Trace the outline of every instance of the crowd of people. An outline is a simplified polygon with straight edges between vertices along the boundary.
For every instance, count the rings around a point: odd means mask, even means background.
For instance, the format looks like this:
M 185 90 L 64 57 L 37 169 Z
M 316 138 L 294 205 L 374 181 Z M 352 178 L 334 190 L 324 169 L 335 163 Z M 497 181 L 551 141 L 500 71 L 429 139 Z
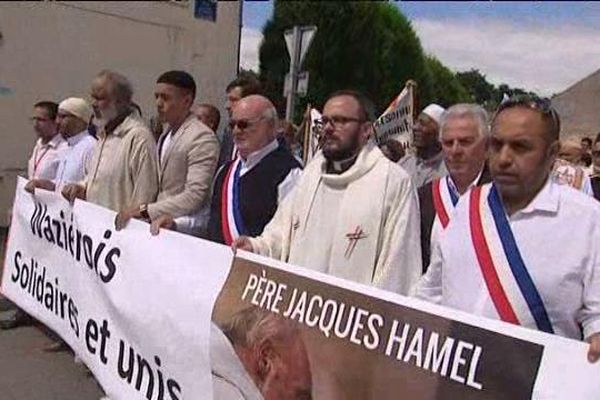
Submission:
M 491 116 L 478 104 L 456 104 L 446 109 L 431 103 L 418 115 L 413 130 L 413 147 L 407 151 L 388 142 L 383 152 L 374 140 L 375 111 L 371 101 L 359 92 L 344 89 L 328 96 L 319 122 L 321 150 L 304 167 L 292 123 L 280 121 L 273 103 L 261 93 L 260 83 L 249 78 L 237 78 L 226 87 L 227 124 L 219 133 L 221 117 L 214 104 L 195 104 L 197 88 L 193 76 L 183 71 L 168 71 L 159 76 L 155 84 L 156 115 L 148 124 L 134 105 L 132 86 L 127 78 L 114 71 L 101 71 L 91 82 L 91 101 L 71 96 L 57 104 L 44 100 L 33 105 L 33 126 L 39 137 L 29 161 L 27 191 L 48 190 L 59 192 L 70 201 L 81 199 L 116 211 L 115 228 L 126 231 L 130 219 L 146 220 L 153 236 L 167 228 L 386 290 L 590 343 L 589 361 L 596 361 L 600 355 L 600 134 L 594 139 L 561 139 L 560 118 L 548 101 L 530 97 L 506 99 Z M 1 324 L 10 329 L 25 322 L 22 312 Z

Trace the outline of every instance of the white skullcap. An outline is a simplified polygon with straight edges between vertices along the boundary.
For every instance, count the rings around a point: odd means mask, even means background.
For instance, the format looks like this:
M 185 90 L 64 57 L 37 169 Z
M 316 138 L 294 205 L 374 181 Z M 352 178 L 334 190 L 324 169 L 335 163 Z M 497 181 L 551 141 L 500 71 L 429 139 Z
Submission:
M 88 123 L 93 113 L 93 110 L 86 100 L 79 98 L 71 97 L 64 100 L 60 103 L 58 108 L 71 114 Z
M 439 105 L 434 103 L 433 103 L 425 107 L 422 111 L 422 113 L 428 116 L 434 120 L 438 125 L 439 127 L 442 114 L 445 112 L 445 109 Z

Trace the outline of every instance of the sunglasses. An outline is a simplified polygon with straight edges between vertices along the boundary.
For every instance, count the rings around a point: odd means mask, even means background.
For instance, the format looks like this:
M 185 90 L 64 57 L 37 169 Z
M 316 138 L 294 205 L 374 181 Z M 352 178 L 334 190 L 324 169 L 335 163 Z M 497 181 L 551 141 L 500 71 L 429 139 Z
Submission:
M 547 98 L 541 98 L 529 95 L 515 95 L 501 102 L 501 103 L 495 113 L 494 118 L 502 111 L 510 108 L 519 107 L 526 107 L 538 111 L 543 115 L 550 118 L 552 122 L 552 131 L 558 134 L 560 131 L 560 118 L 558 113 L 551 104 L 551 100 Z
M 265 118 L 265 117 L 261 116 L 254 119 L 243 119 L 237 120 L 233 119 L 229 121 L 228 127 L 229 125 L 230 130 L 234 130 L 236 126 L 241 130 L 244 130 L 255 124 Z

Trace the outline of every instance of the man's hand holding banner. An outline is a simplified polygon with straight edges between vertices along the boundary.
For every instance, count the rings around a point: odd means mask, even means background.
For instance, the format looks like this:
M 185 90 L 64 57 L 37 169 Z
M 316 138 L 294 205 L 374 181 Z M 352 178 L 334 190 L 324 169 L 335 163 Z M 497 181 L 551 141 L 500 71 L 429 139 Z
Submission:
M 239 251 L 235 258 L 229 248 L 166 230 L 156 237 L 150 235 L 147 224 L 133 220 L 124 231 L 112 231 L 114 213 L 79 200 L 73 206 L 54 193 L 39 191 L 34 196 L 24 191 L 25 180 L 19 181 L 2 282 L 2 293 L 59 334 L 87 364 L 111 399 L 208 399 L 213 398 L 280 399 L 290 392 L 317 399 L 502 399 L 592 399 L 600 392 L 600 365 L 587 362 L 587 344 L 470 315 Z

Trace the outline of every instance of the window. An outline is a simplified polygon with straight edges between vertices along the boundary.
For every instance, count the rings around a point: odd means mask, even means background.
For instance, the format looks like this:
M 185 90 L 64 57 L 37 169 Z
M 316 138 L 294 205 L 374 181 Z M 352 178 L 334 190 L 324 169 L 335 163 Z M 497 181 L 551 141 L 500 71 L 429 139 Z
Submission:
M 217 13 L 217 0 L 195 0 L 194 10 L 194 14 L 195 18 L 204 19 L 212 21 L 216 21 Z

